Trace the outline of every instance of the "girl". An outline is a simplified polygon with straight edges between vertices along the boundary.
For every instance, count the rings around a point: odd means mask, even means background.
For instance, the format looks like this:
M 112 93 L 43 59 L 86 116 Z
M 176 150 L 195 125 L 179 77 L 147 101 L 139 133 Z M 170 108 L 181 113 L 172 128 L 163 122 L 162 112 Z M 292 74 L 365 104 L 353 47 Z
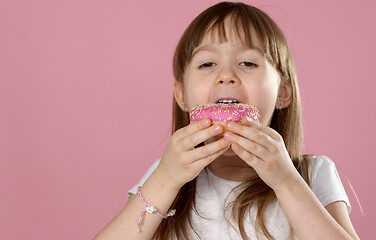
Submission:
M 312 156 L 302 155 L 301 141 L 302 131 L 300 97 L 293 64 L 285 38 L 275 23 L 262 11 L 246 4 L 224 2 L 213 6 L 201 13 L 186 29 L 176 49 L 173 66 L 175 79 L 174 89 L 173 134 L 161 159 L 157 160 L 137 185 L 129 191 L 129 200 L 125 207 L 99 235 L 95 239 L 190 239 L 359 239 L 349 219 L 350 204 L 332 161 L 324 156 Z M 207 119 L 189 123 L 189 110 L 197 104 L 214 103 L 224 99 L 234 100 L 255 106 L 260 110 L 261 117 L 259 122 L 244 117 L 240 123 L 230 122 L 222 138 L 218 136 L 224 130 L 222 126 L 212 123 Z

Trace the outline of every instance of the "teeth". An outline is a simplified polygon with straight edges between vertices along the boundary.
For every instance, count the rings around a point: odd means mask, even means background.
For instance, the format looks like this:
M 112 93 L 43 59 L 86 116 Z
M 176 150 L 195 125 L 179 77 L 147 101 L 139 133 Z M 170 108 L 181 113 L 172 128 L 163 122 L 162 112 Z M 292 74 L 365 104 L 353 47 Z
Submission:
M 240 103 L 236 100 L 222 100 L 218 101 L 218 103 L 229 104 Z

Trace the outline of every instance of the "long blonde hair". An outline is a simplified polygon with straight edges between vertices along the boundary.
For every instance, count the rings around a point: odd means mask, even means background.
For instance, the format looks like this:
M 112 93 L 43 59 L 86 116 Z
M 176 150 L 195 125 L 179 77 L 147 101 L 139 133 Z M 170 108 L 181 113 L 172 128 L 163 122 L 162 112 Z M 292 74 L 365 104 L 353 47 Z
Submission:
M 206 34 L 211 33 L 217 33 L 221 40 L 227 41 L 225 26 L 225 19 L 230 16 L 232 25 L 239 35 L 244 32 L 245 42 L 252 48 L 251 27 L 256 33 L 258 38 L 263 45 L 263 52 L 265 57 L 275 68 L 279 72 L 281 79 L 290 81 L 292 88 L 292 102 L 287 108 L 275 110 L 273 114 L 270 127 L 276 130 L 283 138 L 288 152 L 294 164 L 308 184 L 309 182 L 309 156 L 302 156 L 303 140 L 301 104 L 297 80 L 291 55 L 286 41 L 281 31 L 272 19 L 262 11 L 254 7 L 242 3 L 222 2 L 207 9 L 194 19 L 183 34 L 176 49 L 173 61 L 173 69 L 175 80 L 183 85 L 183 77 L 186 67 L 190 63 L 193 50 L 199 46 Z M 249 239 L 246 233 L 244 225 L 244 216 L 249 208 L 256 203 L 258 210 L 255 227 L 257 232 L 262 233 L 269 239 L 274 239 L 265 227 L 263 215 L 268 205 L 275 197 L 274 191 L 258 177 L 241 185 L 246 187 L 231 205 L 226 208 L 232 208 L 233 219 L 237 221 L 240 232 L 243 239 Z M 164 219 L 157 230 L 155 236 L 160 240 L 170 239 L 174 235 L 179 239 L 188 239 L 187 226 L 192 227 L 191 216 L 192 211 L 197 212 L 195 204 L 196 178 L 182 187 L 171 207 L 176 209 L 176 215 L 172 218 Z M 172 133 L 189 124 L 189 116 L 187 112 L 182 111 L 173 98 L 173 120 Z

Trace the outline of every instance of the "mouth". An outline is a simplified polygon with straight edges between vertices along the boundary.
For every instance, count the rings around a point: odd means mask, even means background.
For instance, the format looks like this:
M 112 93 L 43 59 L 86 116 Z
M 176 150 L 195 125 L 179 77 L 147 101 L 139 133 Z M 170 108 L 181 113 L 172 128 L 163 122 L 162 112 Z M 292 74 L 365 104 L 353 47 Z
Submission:
M 221 99 L 219 100 L 215 103 L 227 104 L 231 104 L 242 103 L 235 99 Z

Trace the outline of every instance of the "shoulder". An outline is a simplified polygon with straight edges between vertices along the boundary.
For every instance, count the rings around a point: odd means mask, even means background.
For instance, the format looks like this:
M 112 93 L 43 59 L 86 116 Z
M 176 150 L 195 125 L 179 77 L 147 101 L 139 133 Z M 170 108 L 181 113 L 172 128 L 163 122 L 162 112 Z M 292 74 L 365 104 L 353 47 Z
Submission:
M 328 156 L 324 155 L 304 155 L 299 165 L 299 170 L 303 175 L 304 170 L 308 170 L 310 177 L 309 176 L 310 179 L 314 178 L 317 173 L 321 171 L 324 171 L 330 169 L 336 169 L 335 163 Z
M 314 155 L 316 156 L 311 156 L 311 161 L 313 164 L 322 165 L 333 165 L 334 163 L 328 156 L 324 155 Z
M 335 163 L 328 157 L 324 155 L 318 155 L 316 156 L 311 156 L 310 159 L 311 169 L 312 173 L 314 173 L 318 171 L 330 168 L 331 169 L 336 168 Z
M 342 201 L 346 203 L 349 213 L 351 208 L 350 203 L 337 170 L 335 162 L 328 157 L 324 155 L 320 155 L 316 156 L 309 156 L 310 170 L 310 186 L 312 190 L 319 199 L 323 206 L 327 206 L 329 204 L 336 201 Z
M 336 168 L 335 164 L 330 158 L 325 155 L 304 155 L 300 164 L 299 169 L 299 170 L 303 177 L 307 178 L 307 173 L 308 175 L 308 179 L 310 179 L 310 187 L 313 183 L 312 179 L 313 181 L 317 178 L 319 174 L 323 172 L 332 171 L 336 172 Z
M 335 162 L 327 156 L 323 155 L 320 155 L 316 156 L 312 156 L 310 159 L 310 164 L 311 184 L 313 185 L 318 181 L 327 179 L 334 178 L 340 181 L 340 179 Z
M 322 180 L 327 177 L 331 175 L 339 176 L 338 175 L 338 174 L 335 163 L 328 157 L 325 155 L 312 155 L 308 157 L 307 158 L 308 162 L 308 166 L 310 177 L 310 184 L 313 188 L 317 181 L 318 181 Z
M 335 165 L 334 161 L 332 159 L 325 155 L 305 155 L 305 158 L 310 162 L 311 166 L 320 167 L 324 166 L 328 166 Z

